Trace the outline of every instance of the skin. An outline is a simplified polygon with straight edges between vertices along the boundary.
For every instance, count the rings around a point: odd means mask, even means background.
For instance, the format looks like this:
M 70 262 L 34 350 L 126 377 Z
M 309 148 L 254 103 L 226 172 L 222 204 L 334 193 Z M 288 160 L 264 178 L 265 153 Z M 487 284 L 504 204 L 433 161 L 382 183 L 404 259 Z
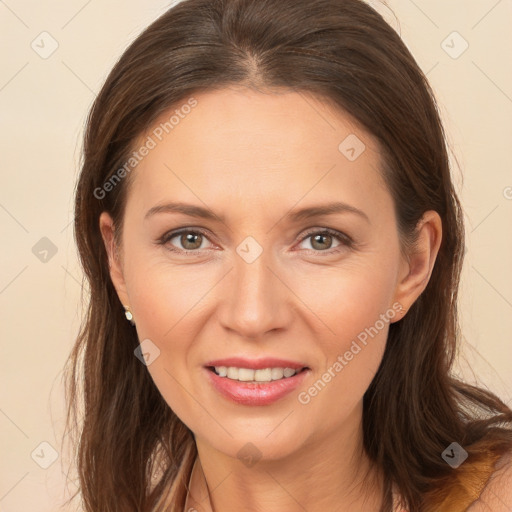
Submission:
M 307 391 L 350 347 L 352 342 L 398 303 L 405 309 L 390 320 L 399 321 L 427 285 L 441 241 L 441 220 L 436 212 L 426 212 L 418 226 L 418 246 L 406 257 L 402 254 L 392 199 L 379 171 L 380 155 L 376 140 L 343 112 L 334 111 L 312 96 L 296 92 L 264 93 L 235 87 L 194 95 L 199 104 L 132 170 L 133 183 L 128 195 L 120 248 L 113 245 L 113 221 L 105 211 L 100 218 L 100 227 L 109 256 L 111 277 L 122 304 L 130 306 L 140 341 L 149 338 L 161 353 L 147 368 L 166 402 L 194 433 L 199 456 L 192 478 L 192 489 L 187 506 L 206 511 L 213 510 L 204 493 L 208 484 L 215 511 L 377 511 L 381 503 L 382 475 L 372 469 L 369 488 L 361 488 L 362 474 L 370 465 L 362 450 L 362 399 L 379 366 L 385 347 L 389 321 L 308 404 L 299 403 L 298 394 Z M 264 406 L 237 405 L 223 397 L 207 382 L 204 365 L 210 360 L 232 356 L 257 357 L 270 356 L 303 362 L 311 369 L 300 388 L 275 403 Z M 226 221 L 201 219 L 174 213 L 160 213 L 144 219 L 149 208 L 175 200 L 208 208 Z M 339 200 L 365 213 L 344 212 L 293 222 L 287 216 L 292 210 Z M 167 232 L 183 227 L 202 228 L 208 233 L 195 243 L 176 236 L 162 246 L 155 242 Z M 349 134 L 355 134 L 367 147 L 355 161 L 349 160 L 337 147 Z M 250 235 L 262 247 L 262 254 L 249 265 L 235 250 Z M 255 446 L 262 458 L 248 468 L 236 455 L 248 442 Z M 352 238 L 352 246 L 329 237 L 315 242 L 314 235 L 328 227 Z M 170 251 L 170 247 L 194 252 L 189 256 Z M 168 112 L 154 124 L 170 119 Z

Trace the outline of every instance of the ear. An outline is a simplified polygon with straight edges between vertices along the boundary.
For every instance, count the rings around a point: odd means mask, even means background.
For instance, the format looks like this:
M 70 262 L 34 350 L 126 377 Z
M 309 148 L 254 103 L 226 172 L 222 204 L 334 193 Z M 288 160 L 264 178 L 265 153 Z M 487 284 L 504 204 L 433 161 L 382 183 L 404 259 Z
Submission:
M 124 278 L 121 259 L 120 258 L 118 249 L 116 246 L 114 237 L 115 227 L 111 216 L 106 212 L 102 212 L 99 219 L 100 230 L 105 246 L 108 257 L 110 274 L 112 281 L 120 300 L 123 305 L 130 305 L 129 299 Z
M 438 213 L 434 211 L 428 210 L 422 217 L 416 226 L 417 238 L 416 244 L 410 249 L 410 253 L 405 256 L 400 265 L 400 269 L 396 287 L 394 301 L 400 303 L 406 312 L 412 305 L 425 289 L 430 279 L 436 258 L 441 244 L 442 236 L 442 222 Z M 403 315 L 397 317 L 396 320 L 403 318 Z

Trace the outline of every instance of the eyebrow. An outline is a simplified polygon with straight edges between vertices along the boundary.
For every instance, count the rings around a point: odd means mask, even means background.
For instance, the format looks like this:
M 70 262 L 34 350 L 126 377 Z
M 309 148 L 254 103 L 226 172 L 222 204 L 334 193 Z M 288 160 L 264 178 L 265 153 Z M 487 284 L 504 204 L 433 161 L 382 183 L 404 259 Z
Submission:
M 290 212 L 285 216 L 292 222 L 299 222 L 311 218 L 340 213 L 350 213 L 358 215 L 370 223 L 368 216 L 361 210 L 343 202 L 333 202 L 329 203 L 306 207 Z M 180 213 L 188 216 L 212 220 L 219 220 L 225 223 L 225 217 L 214 213 L 210 210 L 200 206 L 179 202 L 171 202 L 165 204 L 152 207 L 145 215 L 145 220 L 159 213 Z

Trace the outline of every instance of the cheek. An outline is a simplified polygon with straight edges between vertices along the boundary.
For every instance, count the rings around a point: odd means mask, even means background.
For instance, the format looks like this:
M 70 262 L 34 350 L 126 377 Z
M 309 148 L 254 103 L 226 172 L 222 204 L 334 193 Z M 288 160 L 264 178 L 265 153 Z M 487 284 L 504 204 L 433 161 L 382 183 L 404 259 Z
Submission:
M 333 350 L 325 366 L 321 371 L 314 375 L 307 387 L 299 392 L 297 397 L 299 417 L 308 417 L 311 424 L 311 428 L 319 437 L 328 436 L 331 432 L 336 431 L 351 417 L 357 416 L 362 404 L 362 400 L 378 369 L 384 352 L 387 333 L 387 327 L 368 337 L 364 344 L 356 338 L 340 340 L 337 350 Z
M 201 300 L 212 287 L 216 275 L 196 270 L 193 264 L 183 265 L 172 265 L 162 261 L 162 257 L 156 258 L 150 254 L 147 258 L 142 255 L 127 263 L 128 287 L 134 316 L 141 333 L 148 337 L 152 336 L 166 343 L 170 342 L 175 331 L 190 325 L 190 319 L 201 307 Z
M 370 258 L 348 261 L 337 268 L 333 267 L 314 271 L 298 280 L 289 275 L 289 282 L 294 282 L 294 292 L 311 311 L 309 315 L 311 319 L 316 318 L 317 330 L 324 332 L 325 352 L 332 357 L 332 353 L 344 349 L 350 341 L 375 324 L 384 313 L 393 314 L 392 304 L 395 291 L 395 260 L 391 255 L 387 258 Z M 378 326 L 380 332 L 383 327 L 379 321 Z
M 145 279 L 139 281 L 134 288 L 134 313 L 138 335 L 141 341 L 148 339 L 157 347 L 159 354 L 147 368 L 157 388 L 168 405 L 173 411 L 193 432 L 200 426 L 196 425 L 197 418 L 202 418 L 204 413 L 193 398 L 198 395 L 190 362 L 199 324 L 194 315 L 200 298 L 205 293 L 193 286 L 189 287 L 178 279 L 176 273 L 168 273 L 147 271 Z
M 394 273 L 390 259 L 386 265 L 383 260 L 369 265 L 356 265 L 337 270 L 330 275 L 315 279 L 315 286 L 304 282 L 298 292 L 308 299 L 306 301 L 325 325 L 321 329 L 322 335 L 315 340 L 324 358 L 312 378 L 311 385 L 304 389 L 298 397 L 298 402 L 307 409 L 304 413 L 319 420 L 318 429 L 325 430 L 344 420 L 362 399 L 377 371 L 384 353 L 390 322 L 395 316 L 396 312 L 392 303 L 394 292 Z
M 218 278 L 212 268 L 210 272 L 199 272 L 193 264 L 180 266 L 163 263 L 161 257 L 156 261 L 149 255 L 132 252 L 130 260 L 126 260 L 125 270 L 127 278 L 127 285 L 139 340 L 151 340 L 160 352 L 158 356 L 147 368 L 156 386 L 171 409 L 191 428 L 199 428 L 194 424 L 188 424 L 188 419 L 193 422 L 204 414 L 192 397 L 198 396 L 193 355 L 196 353 L 196 340 L 204 322 L 202 313 L 204 304 L 208 302 L 208 293 Z

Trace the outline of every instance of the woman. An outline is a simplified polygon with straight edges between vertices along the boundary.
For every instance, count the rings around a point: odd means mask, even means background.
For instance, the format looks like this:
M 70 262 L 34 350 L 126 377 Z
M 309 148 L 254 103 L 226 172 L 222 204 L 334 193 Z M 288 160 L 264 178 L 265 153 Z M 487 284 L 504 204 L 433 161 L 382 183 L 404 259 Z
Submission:
M 88 119 L 81 174 L 77 185 L 75 233 L 81 261 L 90 285 L 89 311 L 69 361 L 70 415 L 79 434 L 78 468 L 85 511 L 300 511 L 451 511 L 506 510 L 510 503 L 512 411 L 493 394 L 455 379 L 450 372 L 458 338 L 457 293 L 464 246 L 461 208 L 451 182 L 446 145 L 433 94 L 421 70 L 397 34 L 371 7 L 357 0 L 187 0 L 170 9 L 134 41 L 115 66 L 97 98 Z M 83 425 L 76 425 L 79 395 L 83 391 Z

